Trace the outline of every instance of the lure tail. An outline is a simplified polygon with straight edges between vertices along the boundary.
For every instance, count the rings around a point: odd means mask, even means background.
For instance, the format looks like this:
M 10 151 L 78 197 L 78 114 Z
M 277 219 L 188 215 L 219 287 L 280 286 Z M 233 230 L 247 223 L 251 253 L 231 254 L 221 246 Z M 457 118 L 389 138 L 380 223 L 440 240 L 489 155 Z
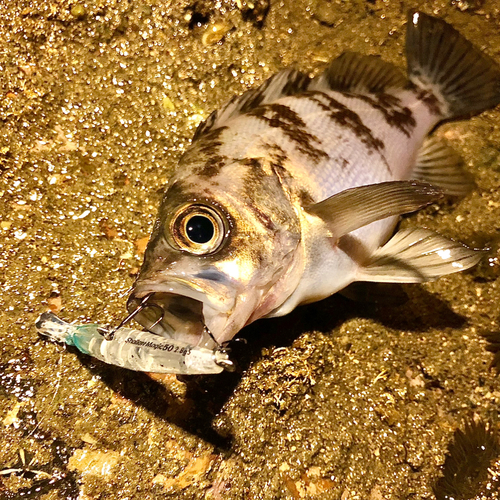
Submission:
M 40 315 L 35 324 L 37 331 L 42 335 L 47 337 L 51 340 L 57 342 L 66 342 L 70 332 L 69 325 L 54 314 L 50 312 L 45 312 Z
M 423 98 L 432 105 L 432 98 L 436 100 L 436 114 L 440 114 L 445 118 L 454 118 L 470 116 L 494 107 L 500 103 L 500 67 L 492 59 L 475 47 L 451 26 L 442 20 L 417 11 L 409 11 L 408 18 L 406 47 L 409 77 L 412 83 L 427 93 Z

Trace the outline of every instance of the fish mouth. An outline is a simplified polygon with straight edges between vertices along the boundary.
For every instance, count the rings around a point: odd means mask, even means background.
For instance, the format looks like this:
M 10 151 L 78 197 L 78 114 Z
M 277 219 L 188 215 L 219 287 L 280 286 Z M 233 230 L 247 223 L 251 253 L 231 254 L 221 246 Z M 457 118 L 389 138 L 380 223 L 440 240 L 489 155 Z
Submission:
M 150 331 L 161 336 L 180 340 L 195 346 L 214 348 L 219 344 L 223 328 L 234 305 L 234 299 L 230 296 L 226 287 L 204 281 L 190 281 L 180 278 L 174 278 L 167 281 L 145 280 L 136 284 L 129 297 L 127 307 L 130 313 L 137 311 L 133 319 Z

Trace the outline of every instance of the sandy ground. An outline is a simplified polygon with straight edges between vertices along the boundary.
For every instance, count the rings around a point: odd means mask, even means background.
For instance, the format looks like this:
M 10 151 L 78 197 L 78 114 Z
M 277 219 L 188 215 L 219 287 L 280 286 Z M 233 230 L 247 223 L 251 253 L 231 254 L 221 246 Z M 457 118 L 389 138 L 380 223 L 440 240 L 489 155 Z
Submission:
M 7 499 L 280 499 L 315 498 L 353 500 L 431 499 L 455 430 L 474 417 L 495 428 L 500 398 L 500 386 L 482 335 L 499 331 L 500 275 L 500 109 L 466 121 L 448 124 L 439 130 L 463 156 L 478 187 L 460 203 L 431 207 L 403 223 L 428 227 L 473 246 L 490 248 L 482 263 L 470 272 L 447 277 L 426 286 L 405 286 L 409 299 L 404 305 L 373 306 L 337 297 L 299 309 L 281 320 L 262 320 L 242 332 L 248 343 L 235 353 L 242 369 L 235 374 L 154 381 L 146 376 L 114 368 L 39 338 L 33 326 L 38 314 L 50 307 L 66 319 L 115 323 L 123 317 L 126 295 L 138 269 L 162 189 L 200 120 L 231 96 L 257 84 L 286 65 L 318 73 L 329 59 L 347 49 L 378 55 L 404 68 L 404 13 L 412 6 L 443 17 L 500 62 L 500 8 L 494 0 L 420 2 L 291 0 L 273 1 L 268 15 L 241 3 L 133 1 L 0 0 L 0 271 L 2 290 L 0 301 L 0 497 Z M 456 498 L 473 498 L 459 491 Z

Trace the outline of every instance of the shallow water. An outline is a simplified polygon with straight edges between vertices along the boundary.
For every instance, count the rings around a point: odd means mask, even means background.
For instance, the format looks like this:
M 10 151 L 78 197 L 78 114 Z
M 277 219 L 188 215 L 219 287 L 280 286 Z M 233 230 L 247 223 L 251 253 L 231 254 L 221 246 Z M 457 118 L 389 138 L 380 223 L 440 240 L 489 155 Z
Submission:
M 162 189 L 199 122 L 228 97 L 241 92 L 289 64 L 306 71 L 319 72 L 329 59 L 347 49 L 381 56 L 403 67 L 405 11 L 412 6 L 443 17 L 500 62 L 500 9 L 494 1 L 448 2 L 351 2 L 311 0 L 273 2 L 263 25 L 232 3 L 100 1 L 83 2 L 0 0 L 0 225 L 2 293 L 0 300 L 1 369 L 0 404 L 0 497 L 5 498 L 155 499 L 159 498 L 268 499 L 322 498 L 333 499 L 434 499 L 432 490 L 454 431 L 468 417 L 496 421 L 500 399 L 500 384 L 481 334 L 500 330 L 500 108 L 464 122 L 449 123 L 438 129 L 464 157 L 478 187 L 460 203 L 429 207 L 403 224 L 425 226 L 476 247 L 490 247 L 483 263 L 473 270 L 421 286 L 405 286 L 410 300 L 402 305 L 372 306 L 336 297 L 299 309 L 283 319 L 259 321 L 242 332 L 249 344 L 238 347 L 239 373 L 153 381 L 144 375 L 113 368 L 37 337 L 34 319 L 49 306 L 67 320 L 117 322 L 123 317 L 126 295 L 141 262 L 144 240 L 150 232 Z

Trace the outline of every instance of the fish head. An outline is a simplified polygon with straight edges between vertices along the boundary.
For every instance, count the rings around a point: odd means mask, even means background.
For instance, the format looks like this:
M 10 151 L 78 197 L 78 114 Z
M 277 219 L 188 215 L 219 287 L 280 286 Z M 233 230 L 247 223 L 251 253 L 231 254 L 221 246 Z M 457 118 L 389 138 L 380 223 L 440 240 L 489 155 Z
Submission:
M 145 308 L 133 318 L 152 332 L 197 345 L 211 346 L 231 340 L 243 326 L 267 314 L 283 302 L 294 291 L 300 272 L 300 227 L 298 215 L 276 175 L 257 161 L 252 164 L 234 165 L 224 174 L 209 179 L 197 174 L 174 178 L 165 193 L 151 237 L 146 249 L 143 264 L 127 304 L 129 311 L 134 311 L 148 295 Z

